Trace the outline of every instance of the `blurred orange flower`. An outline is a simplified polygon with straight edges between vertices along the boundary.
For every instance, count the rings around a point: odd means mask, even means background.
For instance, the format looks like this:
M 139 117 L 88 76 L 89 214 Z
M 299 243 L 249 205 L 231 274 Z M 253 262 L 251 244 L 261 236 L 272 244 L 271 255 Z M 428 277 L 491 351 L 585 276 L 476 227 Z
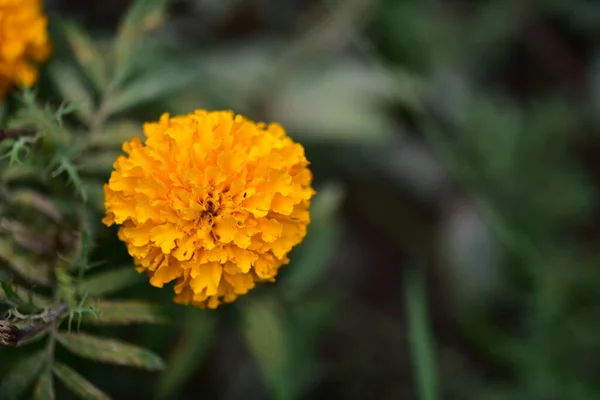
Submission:
M 38 80 L 38 65 L 46 60 L 50 56 L 51 48 L 47 27 L 48 21 L 43 9 L 41 0 L 0 0 L 0 98 L 4 98 L 9 90 L 15 85 L 23 84 L 30 87 Z

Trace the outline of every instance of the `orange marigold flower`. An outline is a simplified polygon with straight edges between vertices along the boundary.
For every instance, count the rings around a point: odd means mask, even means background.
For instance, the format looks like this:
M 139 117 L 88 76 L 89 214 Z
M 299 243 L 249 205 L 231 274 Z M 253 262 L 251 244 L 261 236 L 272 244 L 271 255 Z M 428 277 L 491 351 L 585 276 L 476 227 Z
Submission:
M 47 18 L 43 11 L 42 0 L 0 0 L 0 98 L 4 98 L 9 90 L 15 85 L 22 84 L 30 87 L 36 82 L 38 75 L 38 64 L 42 63 L 49 57 L 51 48 L 47 28 Z
M 302 146 L 291 139 L 279 124 L 256 123 L 227 111 L 198 110 L 188 115 L 178 116 L 162 115 L 158 122 L 144 124 L 145 145 L 136 137 L 122 146 L 127 155 L 117 158 L 109 183 L 105 187 L 105 202 L 107 214 L 103 221 L 107 225 L 120 224 L 119 238 L 124 241 L 140 272 L 146 271 L 153 286 L 160 287 L 175 279 L 175 302 L 215 308 L 222 302 L 231 302 L 254 287 L 256 282 L 273 281 L 280 267 L 289 262 L 287 255 L 304 237 L 310 220 L 309 205 L 314 192 L 311 186 L 312 177 Z

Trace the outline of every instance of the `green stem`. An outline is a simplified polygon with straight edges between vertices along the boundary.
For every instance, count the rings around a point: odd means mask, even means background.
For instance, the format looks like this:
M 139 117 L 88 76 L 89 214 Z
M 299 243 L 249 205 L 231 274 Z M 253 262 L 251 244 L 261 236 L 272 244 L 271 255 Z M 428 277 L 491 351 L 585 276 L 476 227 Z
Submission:
M 103 134 L 102 130 L 105 123 L 109 117 L 108 107 L 113 95 L 118 91 L 119 87 L 118 82 L 115 76 L 113 76 L 110 81 L 105 91 L 101 95 L 100 101 L 88 128 L 89 136 L 86 146 L 83 151 L 84 152 L 88 151 L 95 138 Z
M 419 399 L 424 400 L 435 400 L 439 399 L 437 373 L 435 363 L 433 345 L 430 335 L 428 324 L 428 317 L 426 297 L 426 290 L 423 273 L 421 269 L 406 268 L 405 287 L 409 332 L 410 350 L 412 354 L 413 364 L 417 380 Z
M 46 346 L 46 356 L 47 368 L 52 368 L 52 365 L 54 357 L 54 353 L 56 345 L 56 338 L 58 331 L 58 326 L 60 318 L 68 309 L 68 305 L 62 302 L 56 309 L 51 312 L 50 319 L 49 335 L 48 340 Z M 54 289 L 54 301 L 58 302 L 60 299 L 60 286 L 57 281 L 56 285 L 57 285 Z
M 57 327 L 57 322 L 58 321 L 54 320 L 51 325 L 49 331 L 49 336 L 46 348 L 46 353 L 48 366 L 50 366 L 52 363 L 54 357 L 54 353 L 56 341 Z

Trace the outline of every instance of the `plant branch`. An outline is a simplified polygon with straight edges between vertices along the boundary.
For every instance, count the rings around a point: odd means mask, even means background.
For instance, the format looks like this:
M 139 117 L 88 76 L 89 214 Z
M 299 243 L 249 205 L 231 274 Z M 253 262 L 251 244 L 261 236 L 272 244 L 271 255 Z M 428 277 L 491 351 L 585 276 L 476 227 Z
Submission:
M 15 138 L 25 136 L 33 136 L 37 133 L 36 130 L 32 129 L 0 129 L 0 141 L 11 138 Z
M 55 329 L 57 320 L 68 310 L 68 305 L 63 303 L 48 312 L 46 316 L 46 321 L 32 326 L 24 329 L 19 329 L 17 336 L 17 345 L 20 345 L 24 342 L 30 339 L 37 334 L 42 331 L 48 328 Z

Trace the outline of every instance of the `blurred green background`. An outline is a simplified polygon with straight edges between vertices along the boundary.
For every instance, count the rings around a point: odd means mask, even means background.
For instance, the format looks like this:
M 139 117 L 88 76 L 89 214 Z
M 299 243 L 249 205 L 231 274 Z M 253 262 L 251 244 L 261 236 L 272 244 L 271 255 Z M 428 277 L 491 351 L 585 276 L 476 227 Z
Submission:
M 162 112 L 187 113 L 195 108 L 232 109 L 255 120 L 278 121 L 304 146 L 311 161 L 317 190 L 308 237 L 291 255 L 292 263 L 283 269 L 275 285 L 264 284 L 228 307 L 205 311 L 171 304 L 171 291 L 153 289 L 144 281 L 115 297 L 150 298 L 164 304 L 170 325 L 96 329 L 145 346 L 166 357 L 167 370 L 159 374 L 87 362 L 63 352 L 59 355 L 114 398 L 199 399 L 525 399 L 600 399 L 600 240 L 597 186 L 600 179 L 600 3 L 592 0 L 487 1 L 415 0 L 172 0 L 168 19 L 152 32 L 149 46 L 129 87 L 130 107 L 124 125 L 138 134 L 143 121 L 157 119 Z M 47 0 L 50 17 L 75 21 L 97 40 L 111 37 L 130 2 L 114 0 L 95 1 Z M 130 259 L 113 231 L 105 230 L 94 255 L 113 264 L 126 264 Z M 51 85 L 46 69 L 40 86 Z M 59 387 L 59 400 L 71 396 Z M 160 82 L 173 83 L 166 92 Z

